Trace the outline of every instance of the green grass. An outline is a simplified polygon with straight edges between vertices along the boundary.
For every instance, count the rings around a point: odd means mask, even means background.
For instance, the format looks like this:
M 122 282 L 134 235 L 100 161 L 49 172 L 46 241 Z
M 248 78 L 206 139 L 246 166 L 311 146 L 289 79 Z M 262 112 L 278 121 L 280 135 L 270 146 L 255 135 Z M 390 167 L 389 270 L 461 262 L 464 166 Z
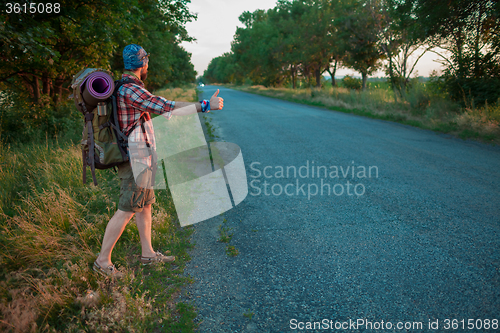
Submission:
M 225 251 L 227 255 L 233 257 L 238 255 L 239 253 L 238 249 L 234 246 L 229 244 L 233 236 L 233 233 L 231 233 L 232 228 L 226 227 L 227 220 L 223 218 L 223 222 L 219 227 L 219 237 L 218 241 L 224 243 L 226 243 L 226 247 Z
M 232 245 L 227 245 L 226 248 L 226 254 L 229 256 L 233 257 L 238 255 L 239 254 L 239 250 Z
M 233 257 L 238 255 L 239 253 L 238 249 L 234 246 L 229 244 L 233 236 L 232 229 L 226 226 L 227 220 L 224 218 L 222 223 L 219 227 L 219 236 L 218 241 L 227 245 L 225 251 L 227 255 Z M 220 138 L 215 135 L 215 127 L 211 124 L 210 119 L 207 115 L 203 115 L 204 119 L 204 129 L 207 136 L 207 141 L 211 142 L 215 140 L 215 138 Z M 223 217 L 225 213 L 221 213 L 220 216 Z M 210 151 L 210 156 L 212 159 L 212 154 Z
M 249 309 L 248 308 L 247 312 L 243 313 L 243 316 L 251 320 L 254 315 L 254 312 L 253 312 Z
M 204 116 L 205 118 L 205 126 L 207 134 L 209 138 L 209 141 L 213 141 L 215 138 L 219 138 L 219 136 L 215 135 L 215 128 L 210 122 L 206 116 Z
M 0 313 L 0 332 L 102 332 L 106 326 L 109 332 L 194 332 L 197 326 L 192 320 L 197 316 L 194 306 L 176 301 L 183 287 L 194 281 L 184 275 L 185 263 L 190 260 L 188 251 L 192 246 L 189 241 L 193 228 L 179 226 L 172 198 L 168 190 L 155 191 L 157 203 L 153 206 L 152 242 L 155 249 L 176 256 L 176 262 L 161 265 L 143 266 L 139 264 L 140 244 L 135 219 L 130 222 L 113 250 L 113 261 L 125 274 L 125 278 L 114 282 L 99 275 L 91 269 L 98 252 L 107 223 L 117 208 L 120 181 L 113 170 L 97 170 L 98 186 L 82 184 L 82 170 L 80 146 L 48 139 L 44 141 L 15 145 L 6 145 L 0 142 L 0 264 Z
M 225 243 L 229 243 L 233 235 L 234 234 L 229 232 L 233 229 L 232 228 L 224 227 L 221 224 L 219 227 L 219 233 L 220 235 L 218 241 L 221 242 Z
M 500 144 L 500 103 L 476 108 L 470 105 L 465 108 L 441 95 L 435 94 L 432 87 L 425 83 L 414 83 L 404 99 L 396 98 L 394 93 L 389 88 L 387 84 L 376 83 L 365 91 L 359 91 L 328 85 L 322 89 L 310 88 L 293 89 L 289 88 L 268 88 L 261 86 L 238 86 L 228 85 L 232 88 L 264 96 L 281 99 L 297 103 L 326 108 L 331 110 L 354 114 L 371 118 L 392 121 L 421 128 L 450 134 L 465 139 L 473 139 L 495 144 Z

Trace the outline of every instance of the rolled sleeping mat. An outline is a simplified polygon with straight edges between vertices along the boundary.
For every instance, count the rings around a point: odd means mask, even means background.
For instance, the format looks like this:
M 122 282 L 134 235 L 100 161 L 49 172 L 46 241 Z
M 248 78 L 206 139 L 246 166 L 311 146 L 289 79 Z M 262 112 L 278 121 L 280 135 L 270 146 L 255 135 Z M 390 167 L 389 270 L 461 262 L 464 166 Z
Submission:
M 97 71 L 89 75 L 86 80 L 82 84 L 80 90 L 82 93 L 83 98 L 87 106 L 96 107 L 98 103 L 103 101 L 109 98 L 112 94 L 114 90 L 114 81 L 112 77 L 108 74 L 104 72 Z

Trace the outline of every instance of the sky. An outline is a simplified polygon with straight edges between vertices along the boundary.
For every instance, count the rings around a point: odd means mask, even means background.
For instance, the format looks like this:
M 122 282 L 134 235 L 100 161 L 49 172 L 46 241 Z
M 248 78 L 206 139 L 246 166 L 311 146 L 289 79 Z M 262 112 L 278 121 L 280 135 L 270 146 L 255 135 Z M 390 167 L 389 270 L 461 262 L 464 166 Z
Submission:
M 192 56 L 191 60 L 194 65 L 197 72 L 197 76 L 203 75 L 211 59 L 231 50 L 231 42 L 237 27 L 243 27 L 238 18 L 244 11 L 248 11 L 252 12 L 258 9 L 269 9 L 275 6 L 277 0 L 192 0 L 188 7 L 191 12 L 199 14 L 196 21 L 187 23 L 186 28 L 190 36 L 194 37 L 197 41 L 190 43 L 184 42 L 181 44 Z M 420 76 L 428 76 L 432 70 L 440 71 L 441 65 L 435 61 L 439 57 L 433 53 L 427 52 L 419 61 L 415 69 Z M 360 74 L 350 69 L 341 68 L 337 70 L 336 77 L 341 77 L 345 75 L 351 75 L 360 76 Z M 384 71 L 380 71 L 373 74 L 372 77 L 380 77 L 385 76 Z

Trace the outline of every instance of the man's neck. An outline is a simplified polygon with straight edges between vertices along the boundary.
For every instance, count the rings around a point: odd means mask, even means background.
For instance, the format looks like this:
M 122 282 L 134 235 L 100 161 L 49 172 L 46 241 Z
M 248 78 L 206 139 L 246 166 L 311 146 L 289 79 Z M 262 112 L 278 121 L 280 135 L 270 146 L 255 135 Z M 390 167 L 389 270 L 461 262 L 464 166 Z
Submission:
M 135 76 L 136 78 L 142 81 L 140 78 L 140 77 L 139 74 L 138 76 L 139 72 L 136 73 L 136 72 L 128 70 L 125 70 L 124 73 L 127 74 Z

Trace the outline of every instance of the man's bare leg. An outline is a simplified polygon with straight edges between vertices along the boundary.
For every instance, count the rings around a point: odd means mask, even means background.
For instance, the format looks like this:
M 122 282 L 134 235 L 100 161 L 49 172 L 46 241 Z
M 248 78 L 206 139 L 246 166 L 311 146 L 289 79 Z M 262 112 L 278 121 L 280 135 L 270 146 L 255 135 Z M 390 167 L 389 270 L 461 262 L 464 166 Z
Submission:
M 152 213 L 151 203 L 150 205 L 144 205 L 142 212 L 136 214 L 136 225 L 137 225 L 140 237 L 142 252 L 142 257 L 155 257 L 156 255 L 152 247 L 151 240 Z
M 127 224 L 133 216 L 135 212 L 126 212 L 118 209 L 108 223 L 104 236 L 102 243 L 102 246 L 100 254 L 96 261 L 99 266 L 104 267 L 108 267 L 112 264 L 111 257 L 111 253 L 116 243 L 122 234 Z

